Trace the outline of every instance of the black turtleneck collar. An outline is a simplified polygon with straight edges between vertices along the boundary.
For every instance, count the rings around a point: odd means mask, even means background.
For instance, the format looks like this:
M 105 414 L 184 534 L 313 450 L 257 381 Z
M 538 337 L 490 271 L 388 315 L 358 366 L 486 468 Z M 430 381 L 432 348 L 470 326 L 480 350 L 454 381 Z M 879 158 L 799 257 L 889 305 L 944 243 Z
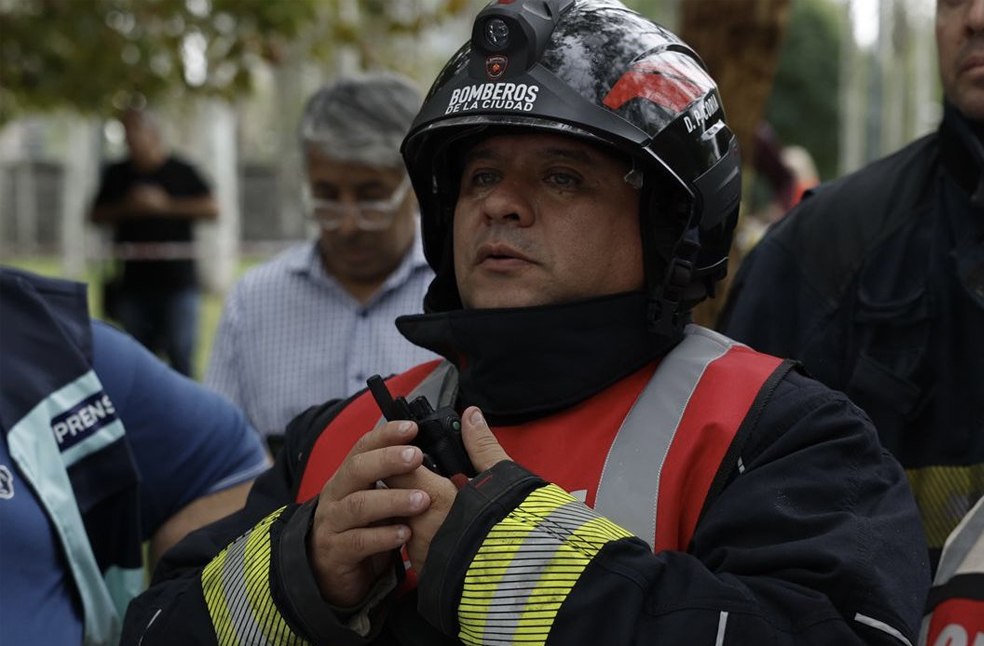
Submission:
M 460 310 L 399 317 L 396 322 L 398 329 L 411 342 L 440 354 L 453 363 L 459 370 L 459 401 L 461 405 L 478 405 L 493 424 L 516 424 L 571 406 L 599 392 L 663 354 L 680 340 L 680 334 L 672 339 L 658 337 L 648 331 L 646 321 L 646 296 L 641 293 L 628 293 L 563 304 L 525 308 Z

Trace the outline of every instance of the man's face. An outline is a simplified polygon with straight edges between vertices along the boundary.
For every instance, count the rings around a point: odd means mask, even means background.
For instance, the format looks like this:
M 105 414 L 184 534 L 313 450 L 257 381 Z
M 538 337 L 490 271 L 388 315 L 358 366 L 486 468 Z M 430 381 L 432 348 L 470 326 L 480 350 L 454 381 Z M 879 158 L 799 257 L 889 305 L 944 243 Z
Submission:
M 459 293 L 466 308 L 522 307 L 567 302 L 585 298 L 642 289 L 644 282 L 642 252 L 638 221 L 639 193 L 623 180 L 630 168 L 623 162 L 593 146 L 568 136 L 530 133 L 493 136 L 475 145 L 466 153 L 454 218 L 454 261 Z
M 946 97 L 968 118 L 974 120 L 984 120 L 984 0 L 937 0 L 936 36 L 941 79 Z
M 151 167 L 156 165 L 160 160 L 163 154 L 163 144 L 160 134 L 152 123 L 137 111 L 128 111 L 120 118 L 124 128 L 125 137 L 130 156 L 139 167 Z
M 315 201 L 322 200 L 341 208 L 343 216 L 337 219 L 336 228 L 328 229 L 320 226 L 320 246 L 327 271 L 346 285 L 375 285 L 382 282 L 398 266 L 414 239 L 416 228 L 416 209 L 413 191 L 407 190 L 403 198 L 394 204 L 394 208 L 384 214 L 388 221 L 384 228 L 376 230 L 366 230 L 360 227 L 360 204 L 386 202 L 399 190 L 406 174 L 403 169 L 381 168 L 329 159 L 313 147 L 306 151 L 307 175 L 311 195 Z

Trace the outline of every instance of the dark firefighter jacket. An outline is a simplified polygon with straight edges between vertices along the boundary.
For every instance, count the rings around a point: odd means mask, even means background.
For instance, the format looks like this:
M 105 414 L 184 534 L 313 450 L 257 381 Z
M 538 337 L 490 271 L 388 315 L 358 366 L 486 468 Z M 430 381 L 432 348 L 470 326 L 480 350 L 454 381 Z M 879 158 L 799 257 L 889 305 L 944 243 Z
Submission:
M 984 492 L 984 148 L 968 122 L 948 105 L 940 130 L 855 173 L 821 187 L 774 226 L 741 264 L 719 327 L 726 334 L 761 351 L 798 360 L 815 379 L 844 392 L 871 417 L 884 445 L 903 465 L 920 508 L 933 563 L 947 536 Z
M 322 602 L 308 564 L 305 539 L 316 498 L 301 503 L 332 475 L 321 453 L 337 434 L 343 446 L 371 428 L 379 413 L 363 418 L 356 432 L 334 422 L 366 400 L 364 392 L 343 403 L 313 408 L 292 421 L 275 469 L 258 481 L 243 511 L 192 535 L 166 555 L 150 589 L 129 606 L 123 644 L 310 643 L 340 645 L 544 643 L 549 644 L 910 644 L 914 642 L 929 581 L 926 549 L 913 500 L 898 463 L 883 450 L 869 421 L 844 397 L 782 363 L 701 328 L 690 328 L 685 340 L 665 357 L 656 357 L 645 324 L 645 296 L 628 294 L 557 306 L 421 315 L 399 319 L 400 328 L 410 340 L 445 355 L 456 367 L 458 409 L 477 403 L 500 439 L 521 428 L 504 446 L 514 458 L 476 476 L 461 492 L 431 546 L 428 562 L 415 588 L 401 585 L 370 610 L 368 627 Z M 616 463 L 601 469 L 590 464 L 622 439 L 598 440 L 598 428 L 617 428 L 625 411 L 639 407 L 640 393 L 655 394 L 655 410 L 680 410 L 679 419 L 650 418 L 653 443 L 667 426 L 677 433 L 644 479 L 638 469 L 628 481 L 648 483 L 642 511 L 657 516 L 655 540 L 599 513 L 601 508 L 626 510 L 618 495 L 595 510 L 580 500 L 598 502 L 610 473 L 632 468 Z M 670 523 L 678 521 L 673 537 L 660 541 L 663 506 L 655 487 L 674 480 L 667 473 L 677 474 Z M 721 355 L 687 376 L 693 339 Z M 582 491 L 571 491 L 579 460 L 592 473 Z M 554 440 L 530 451 L 544 428 Z M 716 453 L 711 471 L 691 466 L 707 463 L 706 453 Z M 751 393 L 738 407 L 729 403 L 743 391 Z M 628 500 L 637 493 L 627 485 L 619 493 Z M 401 394 L 402 375 L 389 382 Z M 312 463 L 320 471 L 311 486 Z

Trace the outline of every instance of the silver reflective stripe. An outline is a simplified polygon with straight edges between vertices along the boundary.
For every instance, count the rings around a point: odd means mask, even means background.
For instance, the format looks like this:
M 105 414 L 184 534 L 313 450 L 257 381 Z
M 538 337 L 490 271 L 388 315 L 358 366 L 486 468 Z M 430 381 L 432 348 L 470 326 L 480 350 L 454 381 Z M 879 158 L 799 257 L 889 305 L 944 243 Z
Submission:
M 457 374 L 452 364 L 447 361 L 442 361 L 414 390 L 406 397 L 409 402 L 421 395 L 426 397 L 429 403 L 435 408 L 448 405 L 456 392 Z
M 726 630 L 728 617 L 729 613 L 726 611 L 722 611 L 719 616 L 719 620 L 718 629 L 715 642 L 715 646 L 723 646 Z
M 490 613 L 485 622 L 484 637 L 497 643 L 513 643 L 516 630 L 522 625 L 528 628 L 532 619 L 524 618 L 531 596 L 541 583 L 543 570 L 549 565 L 559 569 L 563 566 L 553 561 L 567 548 L 567 541 L 575 531 L 598 517 L 589 508 L 574 501 L 559 507 L 538 521 L 538 525 L 523 541 L 515 553 L 522 556 L 511 561 L 497 586 L 490 605 L 495 608 L 495 614 Z
M 655 542 L 656 510 L 662 466 L 683 414 L 695 389 L 709 364 L 724 355 L 736 342 L 712 331 L 695 325 L 688 325 L 684 339 L 665 357 L 625 418 L 610 449 L 603 468 L 595 499 L 595 509 L 601 514 L 645 541 L 653 548 Z
M 249 538 L 245 535 L 228 547 L 228 552 L 221 571 L 221 585 L 225 598 L 231 623 L 237 637 L 237 643 L 264 646 L 269 644 L 261 628 L 256 622 L 245 581 L 246 563 L 245 555 Z M 253 531 L 267 531 L 265 527 Z
M 971 510 L 951 533 L 945 544 L 934 582 L 937 585 L 947 582 L 957 574 L 972 572 L 979 572 L 984 573 L 984 497 Z
M 868 616 L 857 613 L 853 619 L 858 622 L 883 632 L 895 638 L 899 641 L 907 646 L 912 646 L 911 642 L 898 630 L 886 623 Z
M 76 502 L 63 458 L 51 429 L 51 420 L 90 396 L 102 391 L 102 385 L 91 370 L 74 381 L 51 394 L 39 403 L 10 429 L 7 440 L 10 454 L 23 476 L 33 487 L 60 540 L 81 600 L 86 644 L 117 644 L 121 622 L 90 545 L 83 521 Z M 122 435 L 123 425 L 117 420 L 78 445 L 92 449 L 95 444 L 86 444 L 92 439 L 99 445 L 98 437 Z

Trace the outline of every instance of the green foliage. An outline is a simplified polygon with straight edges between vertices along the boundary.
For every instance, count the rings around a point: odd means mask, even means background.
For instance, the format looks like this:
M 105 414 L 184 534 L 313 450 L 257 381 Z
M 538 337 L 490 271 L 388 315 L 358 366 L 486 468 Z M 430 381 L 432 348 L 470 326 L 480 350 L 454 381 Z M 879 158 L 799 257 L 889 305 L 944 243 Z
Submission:
M 105 113 L 126 104 L 138 96 L 153 101 L 174 93 L 231 97 L 250 88 L 252 67 L 260 60 L 275 60 L 279 47 L 314 17 L 317 0 L 8 0 L 0 5 L 0 74 L 4 81 L 0 90 L 0 123 L 22 112 L 70 106 L 82 112 Z
M 793 0 L 791 16 L 782 50 L 771 96 L 766 109 L 766 117 L 776 131 L 784 145 L 802 145 L 812 154 L 820 175 L 824 180 L 836 176 L 838 167 L 839 131 L 840 62 L 842 31 L 839 5 L 833 0 Z
M 276 65 L 285 62 L 289 50 L 294 59 L 312 57 L 326 60 L 338 45 L 350 45 L 367 52 L 374 51 L 369 40 L 384 41 L 389 34 L 415 32 L 471 7 L 468 0 L 445 0 L 429 3 L 429 10 L 393 0 L 0 0 L 0 125 L 24 112 L 63 108 L 94 114 L 107 114 L 137 99 L 155 103 L 174 98 L 208 96 L 232 99 L 251 91 L 256 70 L 265 63 Z
M 449 34 L 446 26 L 449 20 L 474 16 L 489 0 L 430 0 L 426 2 L 401 0 L 323 0 L 323 27 L 313 48 L 319 55 L 330 57 L 341 47 L 355 54 L 359 69 L 389 69 L 404 73 L 426 85 L 430 83 L 444 61 L 470 33 L 470 29 L 462 29 L 460 42 L 456 37 L 446 48 L 434 49 L 421 43 L 430 40 L 441 39 Z

